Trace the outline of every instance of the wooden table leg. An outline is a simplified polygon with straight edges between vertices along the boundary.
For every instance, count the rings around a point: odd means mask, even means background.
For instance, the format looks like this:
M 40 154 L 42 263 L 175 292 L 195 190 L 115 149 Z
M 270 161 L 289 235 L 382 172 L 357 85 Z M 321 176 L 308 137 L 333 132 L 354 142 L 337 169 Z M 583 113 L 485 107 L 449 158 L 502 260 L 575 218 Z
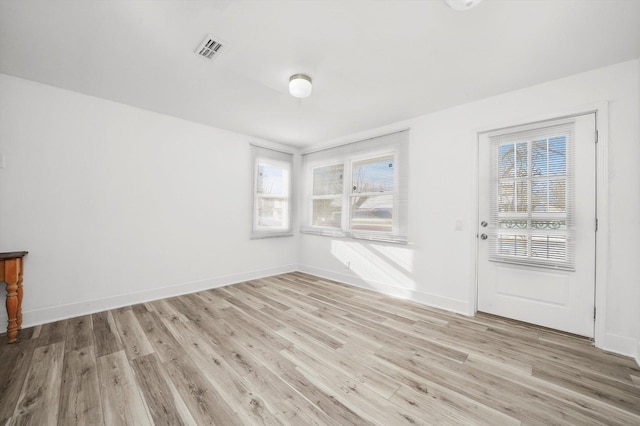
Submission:
M 18 263 L 17 268 L 18 268 L 17 295 L 17 305 L 18 303 L 17 310 L 17 330 L 21 330 L 22 322 L 22 311 L 23 289 L 23 258 L 16 259 Z
M 5 260 L 5 278 L 7 294 L 6 299 L 6 308 L 8 316 L 8 326 L 7 331 L 8 343 L 14 343 L 17 339 L 17 332 L 18 328 L 17 321 L 18 299 L 18 291 L 19 271 L 17 259 Z

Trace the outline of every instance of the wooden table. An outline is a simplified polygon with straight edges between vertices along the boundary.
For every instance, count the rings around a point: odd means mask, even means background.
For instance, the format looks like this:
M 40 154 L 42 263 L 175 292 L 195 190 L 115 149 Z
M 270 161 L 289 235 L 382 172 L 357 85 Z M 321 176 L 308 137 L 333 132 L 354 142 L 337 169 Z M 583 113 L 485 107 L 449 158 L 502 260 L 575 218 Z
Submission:
M 23 296 L 22 279 L 23 281 L 23 257 L 29 252 L 25 251 L 0 253 L 0 282 L 5 282 L 7 291 L 6 302 L 6 307 L 8 318 L 8 324 L 7 331 L 8 343 L 12 343 L 16 342 L 18 332 L 21 328 L 22 322 L 22 315 L 21 308 Z

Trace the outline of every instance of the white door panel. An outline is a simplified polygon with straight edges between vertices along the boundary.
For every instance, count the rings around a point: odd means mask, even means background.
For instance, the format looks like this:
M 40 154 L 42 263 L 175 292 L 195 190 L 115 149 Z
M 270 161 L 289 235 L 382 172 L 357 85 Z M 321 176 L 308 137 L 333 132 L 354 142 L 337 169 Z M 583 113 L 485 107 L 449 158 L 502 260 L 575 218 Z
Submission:
M 513 136 L 515 142 L 498 143 L 487 134 L 481 135 L 479 141 L 479 197 L 478 282 L 478 310 L 489 313 L 590 337 L 594 335 L 595 243 L 595 113 L 573 118 L 573 150 L 566 146 L 565 157 L 553 154 L 551 148 L 552 134 L 547 138 L 545 166 L 540 169 L 539 139 L 518 139 L 523 132 L 516 128 L 513 133 L 503 132 L 503 141 Z M 566 164 L 566 182 L 559 184 L 560 178 L 547 174 L 546 168 L 553 167 L 551 157 L 560 163 L 570 157 L 574 160 L 573 173 Z M 504 177 L 504 165 L 499 163 L 508 155 L 512 155 L 513 178 L 499 179 L 494 176 Z M 546 206 L 540 207 L 541 193 L 547 197 Z M 567 209 L 563 214 L 558 206 L 563 203 Z M 539 127 L 549 127 L 548 122 Z M 506 152 L 512 147 L 513 154 Z

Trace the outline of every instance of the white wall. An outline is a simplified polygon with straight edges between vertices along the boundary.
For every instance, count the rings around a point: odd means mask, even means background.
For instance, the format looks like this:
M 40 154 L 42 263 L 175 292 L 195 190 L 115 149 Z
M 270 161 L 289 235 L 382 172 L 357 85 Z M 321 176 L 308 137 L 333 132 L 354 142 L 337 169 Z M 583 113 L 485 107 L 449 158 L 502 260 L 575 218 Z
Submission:
M 598 343 L 604 348 L 629 355 L 636 355 L 640 333 L 640 287 L 637 280 L 640 275 L 640 198 L 638 192 L 640 181 L 640 130 L 637 119 L 640 115 L 639 64 L 637 60 L 593 71 L 433 113 L 415 119 L 332 141 L 326 144 L 356 140 L 396 129 L 410 127 L 411 150 L 410 177 L 410 245 L 400 246 L 343 240 L 301 234 L 301 270 L 379 290 L 467 314 L 474 311 L 475 250 L 476 168 L 474 151 L 476 130 L 498 128 L 507 123 L 524 122 L 607 100 L 609 104 L 608 205 L 609 247 L 604 341 Z M 464 228 L 461 232 L 455 229 L 456 219 L 462 220 Z
M 0 153 L 6 158 L 6 167 L 0 170 L 0 251 L 29 250 L 25 260 L 23 312 L 26 326 L 136 302 L 207 288 L 296 269 L 298 239 L 294 237 L 250 241 L 251 181 L 248 137 L 68 91 L 0 74 Z M 3 308 L 0 323 L 6 324 Z
M 640 366 L 640 328 L 639 326 L 637 337 L 636 359 L 636 363 Z M 637 70 L 638 72 L 638 96 L 640 100 L 640 65 Z M 638 122 L 637 120 L 639 130 L 638 131 L 640 134 L 640 107 L 638 113 Z M 640 276 L 636 276 L 637 282 L 636 286 L 640 289 Z M 638 324 L 640 324 L 640 309 L 638 309 L 637 312 L 638 315 L 637 320 Z M 638 182 L 636 187 L 640 188 L 640 182 Z M 637 196 L 640 197 L 640 191 L 637 191 Z M 639 165 L 640 163 L 640 156 L 637 159 Z
M 248 137 L 52 87 L 0 74 L 0 153 L 6 158 L 6 167 L 0 170 L 0 251 L 30 250 L 25 260 L 25 326 L 295 269 L 318 274 L 467 314 L 474 310 L 474 280 L 476 185 L 474 148 L 475 130 L 531 119 L 602 101 L 609 101 L 609 224 L 609 247 L 604 348 L 640 357 L 640 261 L 640 198 L 637 191 L 640 183 L 640 63 L 636 60 L 453 108 L 326 143 L 351 141 L 411 126 L 410 244 L 406 246 L 307 236 L 250 241 L 250 183 Z M 463 221 L 463 231 L 454 230 L 456 219 Z

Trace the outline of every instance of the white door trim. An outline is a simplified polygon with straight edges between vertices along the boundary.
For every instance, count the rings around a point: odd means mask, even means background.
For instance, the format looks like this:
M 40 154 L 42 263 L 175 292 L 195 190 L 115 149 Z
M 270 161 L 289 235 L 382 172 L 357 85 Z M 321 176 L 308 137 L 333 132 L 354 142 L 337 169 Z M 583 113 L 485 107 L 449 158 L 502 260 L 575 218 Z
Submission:
M 527 117 L 509 120 L 501 123 L 474 129 L 470 138 L 472 144 L 471 151 L 473 155 L 473 193 L 471 209 L 475 225 L 470 228 L 474 231 L 470 234 L 472 251 L 471 268 L 472 273 L 469 298 L 469 315 L 473 315 L 477 312 L 478 290 L 478 264 L 479 204 L 479 149 L 480 135 L 493 130 L 567 117 L 592 113 L 596 113 L 596 124 L 598 131 L 598 142 L 596 146 L 596 216 L 598 220 L 598 230 L 596 234 L 596 249 L 595 300 L 596 314 L 594 336 L 594 342 L 596 347 L 602 348 L 605 344 L 606 324 L 606 298 L 608 282 L 609 225 L 608 198 L 608 165 L 609 119 L 608 102 L 604 101 L 598 103 L 588 104 L 534 117 Z

